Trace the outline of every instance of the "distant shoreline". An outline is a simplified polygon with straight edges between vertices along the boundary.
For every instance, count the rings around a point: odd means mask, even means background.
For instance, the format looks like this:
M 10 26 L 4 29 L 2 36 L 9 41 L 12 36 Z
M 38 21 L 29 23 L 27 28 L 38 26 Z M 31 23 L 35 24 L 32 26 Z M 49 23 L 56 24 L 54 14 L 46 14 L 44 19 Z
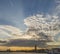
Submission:
M 47 53 L 49 51 L 45 49 L 41 49 L 39 50 L 21 50 L 13 51 L 9 50 L 5 51 L 0 51 L 1 52 L 26 52 L 29 53 L 27 52 L 39 53 Z

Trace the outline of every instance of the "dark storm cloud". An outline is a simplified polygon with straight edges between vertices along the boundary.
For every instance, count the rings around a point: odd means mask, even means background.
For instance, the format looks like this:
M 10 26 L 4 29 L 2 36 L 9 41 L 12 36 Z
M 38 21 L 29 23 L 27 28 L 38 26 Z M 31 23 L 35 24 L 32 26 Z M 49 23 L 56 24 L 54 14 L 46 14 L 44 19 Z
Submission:
M 8 42 L 8 40 L 0 40 L 0 44 L 3 44 Z
M 3 46 L 35 46 L 36 45 L 41 47 L 46 46 L 46 42 L 45 44 L 46 41 L 43 42 L 41 41 L 29 40 L 16 39 L 12 40 Z

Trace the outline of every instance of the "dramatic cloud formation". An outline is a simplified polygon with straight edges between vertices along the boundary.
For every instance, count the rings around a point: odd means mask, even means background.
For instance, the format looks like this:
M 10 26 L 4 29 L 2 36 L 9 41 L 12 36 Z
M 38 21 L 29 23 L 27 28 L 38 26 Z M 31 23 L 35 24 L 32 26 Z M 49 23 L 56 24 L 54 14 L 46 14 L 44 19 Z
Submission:
M 60 32 L 60 23 L 59 24 L 60 21 L 58 16 L 51 16 L 51 15 L 46 15 L 45 17 L 44 15 L 39 15 L 38 13 L 36 16 L 31 16 L 31 17 L 29 17 L 24 20 L 25 24 L 27 25 L 28 28 L 27 33 L 30 33 L 32 35 L 32 33 L 34 33 L 33 35 L 36 34 L 36 36 L 38 36 L 38 33 L 41 38 L 43 35 L 42 36 L 40 35 L 42 33 L 45 34 L 44 36 L 51 37 L 51 36 L 54 36 Z M 39 33 L 40 33 L 40 34 Z M 43 39 L 44 39 L 44 38 Z M 47 38 L 46 38 L 47 39 Z
M 54 40 L 54 37 L 55 35 L 60 33 L 60 15 L 59 17 L 60 13 L 60 0 L 55 0 L 55 5 L 56 5 L 52 15 L 47 14 L 43 15 L 44 14 L 40 15 L 42 14 L 38 14 L 28 17 L 25 19 L 24 20 L 25 23 L 23 24 L 27 25 L 28 28 L 27 29 L 26 33 L 31 36 L 35 36 L 35 37 L 43 40 L 44 39 L 48 41 L 49 40 Z

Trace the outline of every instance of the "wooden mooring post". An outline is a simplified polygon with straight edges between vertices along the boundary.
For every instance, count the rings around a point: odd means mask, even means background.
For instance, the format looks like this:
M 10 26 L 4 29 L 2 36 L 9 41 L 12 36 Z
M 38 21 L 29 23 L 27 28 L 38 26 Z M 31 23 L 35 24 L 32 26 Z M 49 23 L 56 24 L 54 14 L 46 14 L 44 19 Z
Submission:
M 37 45 L 35 45 L 35 53 L 37 50 Z

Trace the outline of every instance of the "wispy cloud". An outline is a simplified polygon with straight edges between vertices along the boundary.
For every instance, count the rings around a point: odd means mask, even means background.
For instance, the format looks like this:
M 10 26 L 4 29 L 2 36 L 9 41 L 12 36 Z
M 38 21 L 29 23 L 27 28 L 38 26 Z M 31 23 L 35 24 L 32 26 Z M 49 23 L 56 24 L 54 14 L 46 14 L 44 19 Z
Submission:
M 0 37 L 3 38 L 5 38 L 6 36 L 6 40 L 8 36 L 8 38 L 13 38 L 13 40 L 15 36 L 18 37 L 16 36 L 20 37 L 18 36 L 22 35 L 22 31 L 15 27 L 7 25 L 0 25 L 0 29 L 1 33 L 0 31 Z M 2 36 L 3 36 L 4 37 L 2 37 Z
M 55 4 L 56 4 L 54 11 L 55 10 L 53 14 L 58 15 L 59 17 L 60 13 L 60 0 L 55 0 Z

